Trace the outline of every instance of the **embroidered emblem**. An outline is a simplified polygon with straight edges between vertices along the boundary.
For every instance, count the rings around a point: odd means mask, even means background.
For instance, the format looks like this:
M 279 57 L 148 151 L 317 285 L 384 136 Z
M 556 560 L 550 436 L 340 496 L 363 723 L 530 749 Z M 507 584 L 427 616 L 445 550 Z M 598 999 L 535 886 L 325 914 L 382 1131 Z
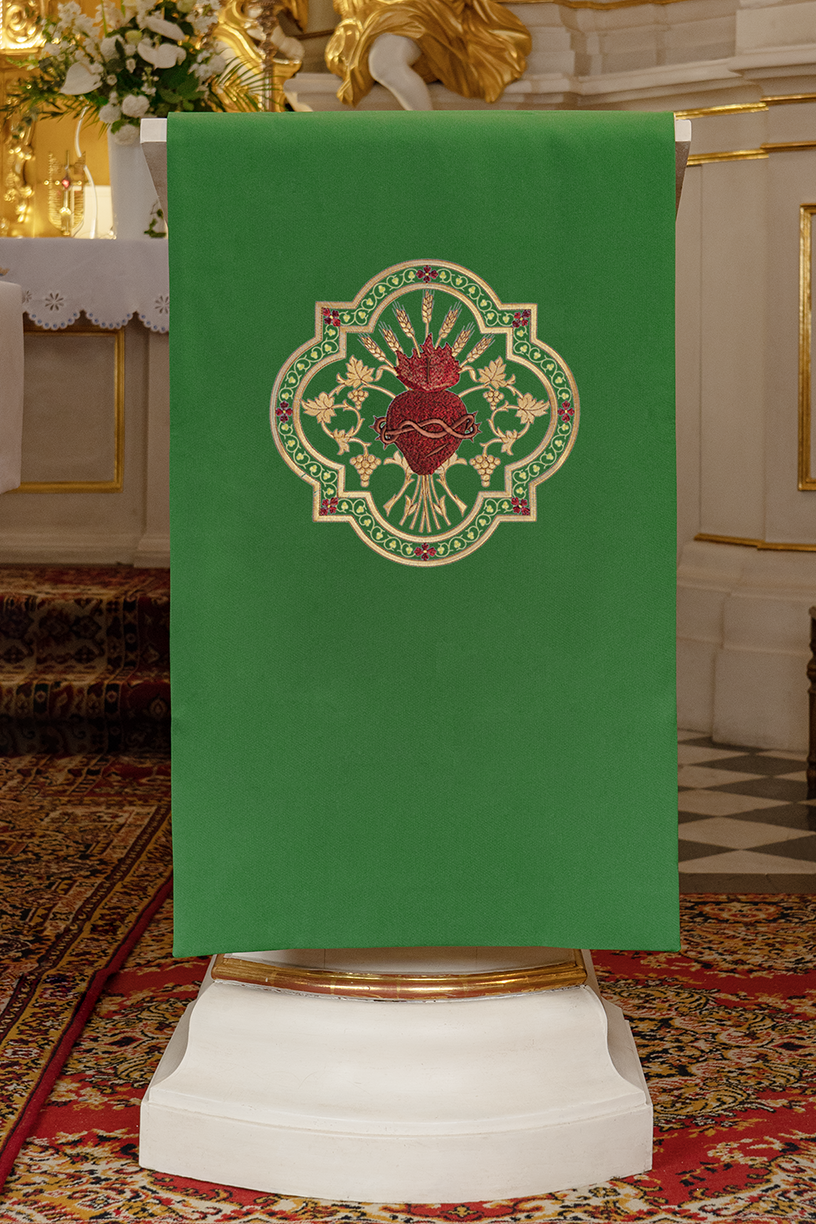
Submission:
M 298 349 L 282 367 L 272 392 L 271 427 L 279 451 L 292 469 L 314 487 L 313 519 L 347 522 L 374 551 L 406 565 L 430 566 L 450 563 L 481 545 L 502 522 L 534 522 L 537 515 L 536 488 L 562 465 L 574 444 L 579 420 L 578 394 L 572 374 L 561 357 L 536 337 L 536 305 L 502 304 L 481 278 L 447 260 L 415 260 L 396 265 L 369 281 L 352 302 L 318 302 L 314 337 Z

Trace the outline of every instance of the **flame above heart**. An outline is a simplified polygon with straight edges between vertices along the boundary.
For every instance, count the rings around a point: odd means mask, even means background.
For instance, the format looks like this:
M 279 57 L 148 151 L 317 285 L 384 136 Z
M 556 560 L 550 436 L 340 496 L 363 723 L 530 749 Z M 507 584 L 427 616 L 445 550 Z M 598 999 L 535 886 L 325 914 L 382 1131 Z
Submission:
M 439 348 L 434 346 L 432 337 L 429 335 L 419 350 L 414 352 L 410 357 L 401 352 L 398 356 L 396 367 L 396 375 L 407 388 L 429 391 L 446 389 L 456 385 L 460 379 L 461 366 L 454 356 L 448 343 Z

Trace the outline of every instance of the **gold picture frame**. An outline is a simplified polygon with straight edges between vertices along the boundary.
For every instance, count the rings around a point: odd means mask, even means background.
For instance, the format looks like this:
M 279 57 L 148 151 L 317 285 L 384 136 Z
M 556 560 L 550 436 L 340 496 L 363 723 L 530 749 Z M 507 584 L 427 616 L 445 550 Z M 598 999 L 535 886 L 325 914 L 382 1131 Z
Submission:
M 798 422 L 798 489 L 804 491 L 816 490 L 816 474 L 813 470 L 812 460 L 813 446 L 812 380 L 811 376 L 813 327 L 812 313 L 813 245 L 813 218 L 816 213 L 816 203 L 808 203 L 800 205 L 800 232 L 799 255 L 800 282 L 799 319 L 799 399 Z
M 122 491 L 124 475 L 124 406 L 125 328 L 120 328 L 114 331 L 83 323 L 73 325 L 65 329 L 53 330 L 42 328 L 26 323 L 25 336 L 58 336 L 68 338 L 72 336 L 108 336 L 114 338 L 114 470 L 112 479 L 99 481 L 26 481 L 10 492 L 43 494 L 62 493 L 117 493 Z

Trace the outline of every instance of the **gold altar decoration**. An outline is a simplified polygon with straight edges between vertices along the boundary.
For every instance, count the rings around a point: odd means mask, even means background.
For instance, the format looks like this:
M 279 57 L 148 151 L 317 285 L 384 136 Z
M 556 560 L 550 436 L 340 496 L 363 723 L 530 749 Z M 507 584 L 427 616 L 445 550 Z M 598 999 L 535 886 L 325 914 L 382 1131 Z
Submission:
M 48 217 L 51 224 L 65 237 L 71 237 L 81 225 L 84 217 L 84 191 L 86 172 L 84 153 L 75 162 L 71 162 L 67 151 L 63 160 L 58 160 L 52 152 L 49 156 L 49 174 L 44 184 L 48 189 Z
M 260 73 L 264 64 L 257 40 L 248 32 L 254 24 L 247 11 L 253 0 L 229 0 L 221 9 L 215 38 L 227 44 L 246 65 Z
M 221 11 L 216 36 L 230 47 L 246 66 L 262 75 L 265 80 L 265 108 L 272 111 L 284 111 L 286 102 L 283 88 L 286 82 L 299 71 L 302 61 L 288 59 L 281 55 L 271 39 L 272 32 L 279 23 L 280 14 L 285 13 L 303 30 L 308 22 L 308 0 L 227 0 Z
M 30 163 L 34 155 L 32 140 L 35 121 L 29 116 L 19 118 L 9 125 L 8 135 L 4 143 L 3 201 L 11 206 L 15 226 L 23 226 L 27 220 L 34 191 L 34 187 L 29 180 L 28 172 Z M 8 223 L 4 218 L 0 224 L 0 233 L 5 233 L 8 228 Z
M 19 119 L 5 125 L 0 144 L 0 174 L 2 178 L 2 198 L 6 212 L 11 214 L 13 231 L 17 233 L 29 218 L 34 190 L 30 167 L 33 156 L 33 139 L 34 125 L 32 119 Z M 45 12 L 45 0 L 0 0 L 0 106 L 5 102 L 6 87 L 20 72 L 19 61 L 30 55 L 41 43 L 39 27 Z M 9 232 L 9 222 L 4 215 L 0 220 L 0 235 Z
M 0 132 L 0 174 L 2 178 L 0 236 L 47 236 L 51 231 L 49 223 L 48 182 L 51 177 L 51 157 L 58 161 L 67 143 L 73 143 L 76 119 L 36 119 L 31 115 L 18 114 L 9 118 Z M 24 70 L 22 64 L 43 45 L 41 27 L 49 6 L 46 0 L 0 0 L 0 105 L 6 104 L 7 90 Z M 102 182 L 106 181 L 102 168 L 107 156 L 105 140 L 101 134 L 88 132 L 85 138 L 94 146 L 99 145 L 92 158 L 94 173 Z M 96 0 L 81 0 L 81 7 L 90 13 Z
M 53 237 L 57 234 L 49 217 L 49 184 L 51 177 L 51 157 L 55 159 L 60 170 L 65 166 L 65 148 L 72 150 L 70 156 L 74 161 L 77 121 L 75 116 L 24 118 L 17 114 L 6 127 L 0 149 L 3 167 L 2 212 L 0 219 L 0 236 Z M 87 167 L 95 183 L 104 185 L 109 182 L 106 135 L 101 125 L 84 124 L 81 133 L 81 146 Z
M 495 0 L 333 0 L 341 19 L 326 49 L 326 63 L 331 72 L 343 79 L 337 97 L 353 107 L 367 94 L 375 82 L 368 68 L 368 57 L 376 38 L 387 33 L 412 39 L 421 49 L 420 58 L 412 65 L 415 72 L 427 82 L 439 80 L 450 90 L 466 98 L 480 98 L 489 103 L 496 101 L 508 84 L 522 76 L 532 44 L 530 32 L 513 13 Z
M 27 2 L 20 3 L 19 0 L 0 0 L 0 11 L 2 18 L 0 25 L 0 52 L 4 56 L 11 54 L 28 54 L 40 44 L 41 40 L 39 31 L 41 19 L 45 14 L 46 4 L 41 0 L 35 3 Z

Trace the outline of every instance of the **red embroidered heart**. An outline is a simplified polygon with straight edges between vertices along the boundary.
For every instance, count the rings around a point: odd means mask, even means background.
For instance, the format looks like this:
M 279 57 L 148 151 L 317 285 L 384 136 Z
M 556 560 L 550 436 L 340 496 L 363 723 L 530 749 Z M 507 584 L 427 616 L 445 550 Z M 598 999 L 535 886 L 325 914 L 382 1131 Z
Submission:
M 431 391 L 412 389 L 397 396 L 390 405 L 380 436 L 384 445 L 395 443 L 414 472 L 423 475 L 431 474 L 455 452 L 464 438 L 473 436 L 478 430 L 473 417 L 467 410 L 461 398 L 447 390 Z
M 440 349 L 435 348 L 430 335 L 420 349 L 409 358 L 400 352 L 396 367 L 397 376 L 409 390 L 393 398 L 385 417 L 375 419 L 373 426 L 384 446 L 395 443 L 414 472 L 420 475 L 429 475 L 454 454 L 461 442 L 481 432 L 474 416 L 468 411 L 461 398 L 447 389 L 458 383 L 461 368 L 447 344 Z

